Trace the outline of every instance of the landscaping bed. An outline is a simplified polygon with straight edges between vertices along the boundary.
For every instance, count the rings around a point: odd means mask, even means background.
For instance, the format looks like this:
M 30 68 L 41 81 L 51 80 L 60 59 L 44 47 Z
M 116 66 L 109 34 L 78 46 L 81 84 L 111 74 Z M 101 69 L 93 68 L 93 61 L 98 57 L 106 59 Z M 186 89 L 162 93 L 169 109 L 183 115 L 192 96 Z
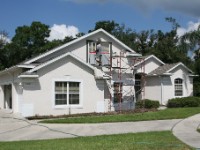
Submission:
M 192 107 L 190 108 L 169 108 L 164 110 L 154 111 L 136 112 L 128 112 L 120 114 L 121 113 L 105 114 L 97 114 L 82 116 L 84 115 L 79 115 L 71 117 L 67 116 L 63 118 L 42 120 L 40 123 L 98 123 L 117 122 L 129 122 L 140 121 L 157 120 L 176 119 L 181 119 L 186 118 L 193 115 L 200 113 L 200 107 Z

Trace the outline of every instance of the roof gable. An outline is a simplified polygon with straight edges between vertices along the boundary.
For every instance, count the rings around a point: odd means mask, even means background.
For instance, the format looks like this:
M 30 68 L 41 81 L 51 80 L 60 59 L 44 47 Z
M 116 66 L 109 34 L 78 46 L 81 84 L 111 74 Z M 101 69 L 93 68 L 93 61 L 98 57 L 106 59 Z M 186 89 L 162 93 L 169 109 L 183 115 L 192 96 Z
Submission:
M 191 73 L 193 73 L 190 69 L 183 64 L 184 63 L 178 62 L 180 63 L 166 64 L 165 64 L 159 67 L 148 74 L 149 75 L 170 75 L 170 72 L 180 66 L 182 66 L 183 67 Z
M 65 54 L 55 58 L 40 65 L 28 71 L 21 75 L 21 77 L 37 77 L 39 76 L 35 76 L 34 72 L 40 69 L 44 68 L 49 65 L 53 63 L 55 63 L 61 59 L 67 57 L 71 57 L 85 66 L 93 70 L 94 71 L 94 75 L 95 79 L 106 79 L 110 78 L 110 76 L 100 70 L 95 67 L 94 67 L 91 65 L 82 60 L 73 54 L 71 53 L 67 53 Z
M 55 58 L 40 65 L 26 72 L 28 73 L 32 73 L 49 65 L 61 59 L 69 56 L 73 58 L 77 61 L 91 69 L 94 70 L 94 67 L 87 63 L 83 61 L 79 58 L 71 53 L 67 53 L 65 54 Z
M 153 58 L 157 61 L 162 65 L 166 64 L 154 55 L 150 55 L 148 56 L 144 56 L 140 57 L 141 59 L 142 60 L 134 65 L 137 66 L 152 58 Z
M 63 45 L 53 49 L 40 55 L 28 60 L 23 63 L 26 64 L 30 64 L 36 61 L 37 61 L 37 60 L 49 55 L 62 49 L 78 42 L 84 39 L 88 39 L 87 38 L 96 34 L 102 33 L 104 34 L 116 42 L 127 50 L 131 52 L 136 53 L 136 52 L 126 45 L 112 35 L 107 32 L 106 31 L 102 29 L 99 29 L 95 31 L 85 35 L 72 41 L 67 43 Z
M 181 66 L 187 70 L 188 72 L 193 73 L 193 71 L 191 70 L 182 63 L 180 62 L 173 67 L 168 70 L 167 73 L 171 72 L 173 70 L 179 66 Z

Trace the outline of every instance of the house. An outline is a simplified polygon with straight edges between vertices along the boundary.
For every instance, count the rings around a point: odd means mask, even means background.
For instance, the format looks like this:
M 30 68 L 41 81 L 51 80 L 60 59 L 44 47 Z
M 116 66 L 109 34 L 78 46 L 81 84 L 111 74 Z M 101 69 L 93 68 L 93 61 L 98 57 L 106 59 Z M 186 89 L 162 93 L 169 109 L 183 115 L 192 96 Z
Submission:
M 129 47 L 101 28 L 61 46 L 53 49 L 36 57 L 32 58 L 14 66 L 6 69 L 0 72 L 0 108 L 5 109 L 12 109 L 12 111 L 20 113 L 24 116 L 45 115 L 57 115 L 70 114 L 113 111 L 134 109 L 136 100 L 147 98 L 152 99 L 159 100 L 161 104 L 166 104 L 167 99 L 178 96 L 188 96 L 192 95 L 192 72 L 185 66 L 181 63 L 175 64 L 165 64 L 155 56 L 142 57 Z

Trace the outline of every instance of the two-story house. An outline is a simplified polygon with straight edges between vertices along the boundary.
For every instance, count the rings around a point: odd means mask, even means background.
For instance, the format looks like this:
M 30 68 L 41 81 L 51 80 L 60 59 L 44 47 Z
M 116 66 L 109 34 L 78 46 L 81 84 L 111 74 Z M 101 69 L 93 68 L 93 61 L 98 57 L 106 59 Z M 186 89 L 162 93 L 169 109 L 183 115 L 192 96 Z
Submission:
M 192 95 L 192 72 L 185 66 L 182 63 L 170 65 L 164 63 L 153 55 L 147 57 L 143 57 L 104 30 L 99 29 L 63 45 L 38 56 L 25 61 L 10 68 L 4 70 L 0 72 L 0 109 L 10 109 L 14 112 L 20 113 L 24 116 L 45 115 L 57 115 L 83 113 L 98 112 L 106 112 L 120 110 L 125 110 L 134 109 L 136 100 L 148 98 L 159 100 L 161 104 L 165 104 L 168 99 L 177 96 L 188 96 Z M 166 93 L 164 93 L 168 91 L 174 93 L 170 95 Z

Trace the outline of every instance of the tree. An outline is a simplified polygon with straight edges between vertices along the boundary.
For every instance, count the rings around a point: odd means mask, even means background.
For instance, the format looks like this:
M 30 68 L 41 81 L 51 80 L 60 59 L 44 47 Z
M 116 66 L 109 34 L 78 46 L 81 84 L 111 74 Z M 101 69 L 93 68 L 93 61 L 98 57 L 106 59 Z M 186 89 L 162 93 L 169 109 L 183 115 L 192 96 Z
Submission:
M 97 30 L 101 28 L 105 30 L 111 34 L 124 43 L 133 49 L 136 49 L 136 47 L 134 43 L 135 43 L 136 37 L 136 33 L 130 28 L 126 28 L 124 24 L 119 25 L 119 24 L 112 20 L 113 21 L 109 21 L 105 20 L 103 21 L 99 21 L 95 23 L 95 25 L 94 29 L 87 31 L 90 32 Z
M 49 38 L 50 29 L 49 31 L 49 26 L 41 23 L 42 22 L 32 22 L 31 26 L 25 26 L 19 27 L 16 29 L 16 33 L 12 40 L 13 43 L 19 47 L 23 49 L 25 49 L 23 58 L 26 59 L 43 52 L 46 50 L 43 48 L 48 41 L 47 40 L 48 36 Z
M 5 46 L 8 41 L 7 42 L 8 37 L 8 33 L 4 30 L 0 30 L 0 49 L 1 49 Z
M 97 30 L 101 28 L 112 34 L 112 33 L 116 28 L 117 27 L 120 25 L 116 23 L 112 20 L 113 21 L 104 20 L 103 21 L 99 21 L 95 23 L 95 28 L 93 30 L 89 30 L 89 32 L 91 32 Z
M 4 68 L 5 57 L 5 53 L 4 48 L 8 43 L 8 39 L 7 41 L 8 37 L 8 33 L 4 30 L 1 30 L 0 33 L 0 70 Z

